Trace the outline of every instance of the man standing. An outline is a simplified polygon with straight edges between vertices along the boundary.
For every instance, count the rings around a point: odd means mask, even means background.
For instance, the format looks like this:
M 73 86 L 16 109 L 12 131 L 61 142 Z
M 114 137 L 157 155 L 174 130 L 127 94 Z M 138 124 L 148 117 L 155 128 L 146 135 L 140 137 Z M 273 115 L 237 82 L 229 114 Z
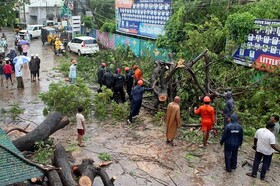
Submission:
M 22 88 L 23 90 L 24 86 L 24 85 L 22 77 L 22 73 L 23 63 L 21 58 L 20 57 L 17 61 L 17 63 L 15 65 L 15 76 L 17 80 L 17 87 L 18 89 Z
M 237 168 L 237 164 L 238 148 L 242 145 L 243 139 L 243 130 L 242 126 L 238 123 L 238 118 L 236 114 L 232 114 L 230 119 L 231 123 L 227 124 L 225 128 L 222 136 L 220 141 L 221 147 L 224 143 L 225 168 L 226 167 L 226 172 L 231 172 L 232 170 Z
M 77 61 L 74 59 L 72 59 L 71 62 L 72 64 L 69 69 L 69 76 L 70 82 L 71 84 L 75 84 L 76 82 L 77 73 L 76 72 L 76 67 Z
M 41 61 L 39 57 L 38 58 L 38 54 L 36 54 L 35 57 L 36 70 L 35 75 L 35 80 L 37 75 L 38 81 L 40 81 L 39 77 L 40 73 L 40 65 Z
M 100 86 L 100 90 L 99 88 L 98 92 L 101 92 L 101 88 L 103 84 L 102 81 L 105 71 L 106 64 L 104 63 L 102 63 L 99 68 L 97 74 L 98 78 L 98 82 Z
M 126 83 L 127 93 L 130 99 L 131 95 L 131 91 L 133 86 L 133 82 L 134 76 L 133 71 L 130 70 L 129 67 L 125 67 L 125 70 L 124 68 L 126 75 L 125 81 Z
M 269 121 L 266 125 L 266 128 L 261 128 L 256 131 L 254 138 L 254 144 L 253 149 L 255 149 L 256 150 L 252 171 L 251 173 L 247 173 L 246 175 L 256 178 L 257 177 L 257 173 L 261 159 L 263 163 L 261 170 L 260 177 L 261 180 L 264 180 L 266 173 L 270 166 L 272 158 L 272 154 L 274 153 L 274 150 L 280 152 L 280 148 L 276 145 L 275 138 L 273 132 L 275 125 L 273 122 Z
M 142 80 L 142 71 L 138 68 L 136 64 L 134 64 L 133 67 L 134 72 L 135 84 L 136 85 L 139 80 Z
M 103 85 L 105 85 L 108 89 L 112 89 L 114 81 L 113 74 L 111 72 L 110 68 L 108 67 L 107 66 L 106 71 L 103 76 L 102 81 Z
M 271 119 L 271 120 L 275 125 L 273 132 L 275 136 L 276 140 L 276 143 L 278 138 L 280 128 L 279 121 L 279 116 L 277 115 L 273 115 Z
M 36 74 L 37 66 L 35 61 L 34 54 L 31 54 L 31 59 L 29 63 L 29 67 L 31 78 L 31 82 L 34 81 L 36 81 Z
M 128 121 L 127 119 L 128 124 L 131 124 L 133 122 L 132 118 L 137 115 L 139 114 L 142 103 L 143 93 L 146 91 L 150 91 L 154 89 L 152 88 L 148 88 L 142 87 L 142 86 L 144 82 L 141 80 L 140 79 L 137 83 L 137 87 L 136 85 L 132 90 L 131 95 L 131 109 L 129 117 Z
M 232 97 L 232 93 L 231 91 L 227 91 L 226 95 L 225 93 L 226 101 L 225 106 L 223 111 L 224 123 L 224 127 L 229 123 L 231 115 L 233 114 L 234 110 L 234 101 Z
M 120 103 L 119 102 L 118 96 L 119 94 L 123 104 L 125 101 L 125 93 L 123 88 L 124 86 L 125 78 L 122 74 L 121 76 L 121 69 L 119 68 L 117 68 L 116 72 L 113 77 L 114 77 L 113 92 L 113 96 L 116 103 Z
M 167 140 L 166 143 L 171 145 L 172 146 L 176 146 L 176 142 L 175 144 L 174 141 L 173 141 L 176 135 L 177 128 L 181 127 L 181 123 L 180 108 L 179 104 L 180 102 L 180 97 L 178 96 L 177 95 L 174 99 L 174 101 L 168 104 L 166 115 L 166 136 Z
M 215 112 L 213 107 L 211 106 L 210 105 L 211 100 L 209 96 L 205 96 L 203 100 L 204 104 L 197 109 L 197 107 L 194 107 L 194 113 L 201 116 L 201 129 L 203 133 L 203 145 L 204 149 L 206 147 L 209 136 L 209 133 L 213 126 L 215 121 L 214 116 L 214 112 Z

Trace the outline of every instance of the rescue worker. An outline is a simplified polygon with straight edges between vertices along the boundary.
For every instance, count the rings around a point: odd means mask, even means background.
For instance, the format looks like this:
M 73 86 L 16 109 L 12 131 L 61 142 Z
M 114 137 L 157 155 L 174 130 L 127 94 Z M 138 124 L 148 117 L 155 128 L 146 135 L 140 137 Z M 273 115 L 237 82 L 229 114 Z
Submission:
M 100 90 L 99 88 L 98 92 L 101 92 L 101 88 L 103 84 L 102 81 L 105 71 L 106 65 L 106 63 L 102 63 L 98 69 L 97 74 L 98 78 L 98 82 L 100 86 Z
M 114 81 L 113 77 L 113 73 L 112 75 L 110 68 L 107 67 L 103 76 L 102 82 L 104 86 L 105 85 L 108 89 L 112 89 Z
M 137 85 L 137 82 L 140 80 L 142 80 L 142 71 L 138 68 L 136 64 L 133 65 L 134 75 L 135 81 L 135 85 Z
M 38 53 L 37 55 L 36 53 L 35 58 L 36 69 L 35 78 L 37 75 L 38 81 L 40 81 L 39 77 L 40 73 L 40 68 L 41 58 L 40 60 Z
M 241 146 L 243 142 L 243 130 L 242 126 L 238 123 L 238 118 L 236 114 L 232 114 L 230 118 L 230 123 L 227 124 L 225 128 L 221 138 L 220 143 L 221 147 L 224 143 L 224 154 L 226 171 L 229 172 L 233 171 L 231 170 L 237 168 L 237 164 L 238 148 L 241 147 Z
M 125 77 L 122 75 L 121 74 L 121 69 L 119 68 L 118 67 L 114 75 L 113 76 L 114 80 L 113 89 L 113 96 L 116 103 L 120 103 L 119 102 L 118 96 L 119 94 L 123 104 L 125 101 L 125 93 L 123 88 L 124 86 L 125 81 Z
M 143 93 L 146 91 L 150 91 L 154 89 L 152 88 L 148 88 L 142 87 L 144 83 L 143 80 L 140 80 L 136 83 L 138 84 L 134 87 L 133 88 L 131 94 L 131 109 L 129 117 L 128 121 L 127 119 L 128 124 L 130 124 L 134 121 L 132 120 L 134 116 L 138 115 L 142 104 Z
M 129 96 L 130 99 L 131 96 L 131 92 L 133 85 L 134 74 L 133 71 L 130 70 L 129 67 L 125 67 L 124 69 L 126 74 L 125 82 L 128 96 Z
M 203 100 L 204 104 L 197 109 L 197 107 L 194 107 L 194 113 L 201 116 L 201 129 L 203 133 L 203 145 L 204 149 L 206 147 L 209 136 L 209 132 L 210 132 L 213 126 L 215 121 L 214 112 L 215 112 L 213 107 L 211 106 L 210 105 L 211 100 L 209 96 L 205 96 Z
M 233 114 L 234 110 L 234 101 L 232 97 L 232 93 L 231 91 L 227 91 L 225 95 L 226 99 L 225 108 L 224 106 L 223 113 L 224 123 L 224 127 L 229 123 L 231 115 Z
M 62 43 L 58 37 L 55 39 L 54 45 L 55 51 L 56 56 L 57 55 L 59 55 L 60 47 L 60 46 Z

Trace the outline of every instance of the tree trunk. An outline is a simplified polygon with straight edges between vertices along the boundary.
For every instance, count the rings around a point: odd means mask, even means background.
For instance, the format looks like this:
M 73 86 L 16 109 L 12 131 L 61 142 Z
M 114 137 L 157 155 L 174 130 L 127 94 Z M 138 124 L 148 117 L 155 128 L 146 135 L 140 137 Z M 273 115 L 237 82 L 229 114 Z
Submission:
M 60 177 L 64 186 L 74 186 L 79 185 L 74 181 L 70 164 L 67 159 L 67 154 L 63 146 L 59 143 L 55 146 L 54 161 L 55 166 L 59 167 L 62 169 L 59 172 Z
M 62 182 L 59 176 L 59 175 L 56 170 L 51 170 L 53 171 L 48 171 L 47 173 L 48 181 L 48 185 L 51 186 L 63 186 Z
M 40 141 L 46 140 L 49 136 L 58 130 L 62 128 L 63 128 L 70 123 L 69 119 L 65 117 L 64 119 L 60 113 L 56 112 L 54 112 L 49 114 L 47 118 L 36 128 L 35 129 L 24 136 L 17 139 L 13 141 L 14 145 L 21 151 L 33 151 L 35 143 L 35 142 Z
M 101 168 L 97 168 L 98 172 L 97 173 L 101 178 L 104 185 L 105 186 L 114 186 L 115 177 L 112 177 L 111 180 L 105 170 Z
M 81 175 L 82 175 L 79 180 L 79 185 L 82 186 L 92 186 L 94 180 L 97 175 L 97 171 L 93 165 L 94 161 L 91 159 L 83 159 L 82 163 L 78 168 Z

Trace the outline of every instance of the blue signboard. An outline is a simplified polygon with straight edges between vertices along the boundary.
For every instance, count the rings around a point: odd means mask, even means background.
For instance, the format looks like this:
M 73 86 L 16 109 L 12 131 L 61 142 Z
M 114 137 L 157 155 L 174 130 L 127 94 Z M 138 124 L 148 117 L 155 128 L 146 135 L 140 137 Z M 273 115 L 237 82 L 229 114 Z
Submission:
M 126 33 L 128 34 L 141 36 L 151 38 L 156 38 L 160 35 L 164 35 L 164 28 L 166 23 L 169 19 L 171 15 L 171 0 L 133 0 L 135 1 L 129 0 L 116 0 L 116 11 L 117 31 Z
M 250 66 L 255 65 L 253 66 L 257 68 L 263 70 L 272 71 L 276 67 L 280 67 L 280 20 L 273 20 L 255 19 L 256 29 L 252 33 L 248 35 L 247 40 L 245 43 L 241 45 L 239 49 L 237 49 L 233 56 L 234 62 L 240 64 Z

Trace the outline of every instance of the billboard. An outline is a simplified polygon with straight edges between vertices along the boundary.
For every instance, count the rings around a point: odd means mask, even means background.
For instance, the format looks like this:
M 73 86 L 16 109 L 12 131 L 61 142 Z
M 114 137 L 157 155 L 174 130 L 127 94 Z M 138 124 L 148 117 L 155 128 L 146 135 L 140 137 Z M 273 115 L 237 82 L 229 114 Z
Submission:
M 156 39 L 160 35 L 164 35 L 164 28 L 166 23 L 169 19 L 171 15 L 171 0 L 115 0 L 116 18 L 116 27 L 117 31 L 133 35 Z
M 271 71 L 275 68 L 280 66 L 280 20 L 273 20 L 257 19 L 253 22 L 256 24 L 256 29 L 252 33 L 248 35 L 246 42 L 241 45 L 239 49 L 236 50 L 233 56 L 234 62 L 240 64 L 254 67 L 261 70 Z

